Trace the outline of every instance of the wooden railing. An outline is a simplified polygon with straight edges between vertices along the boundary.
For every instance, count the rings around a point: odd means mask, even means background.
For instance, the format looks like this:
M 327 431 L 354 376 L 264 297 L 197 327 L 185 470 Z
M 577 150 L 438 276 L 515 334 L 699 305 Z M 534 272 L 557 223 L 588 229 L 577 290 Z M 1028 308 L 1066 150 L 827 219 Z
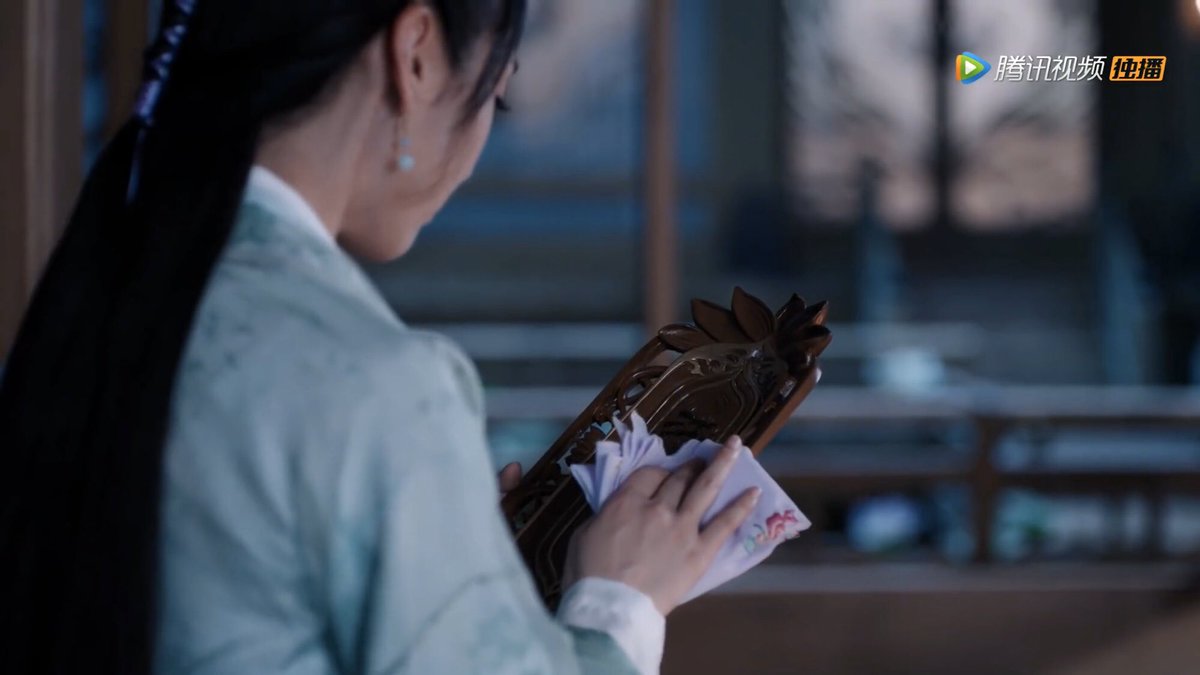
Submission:
M 898 461 L 869 465 L 852 457 L 814 462 L 794 453 L 766 451 L 762 462 L 791 495 L 810 500 L 818 496 L 852 496 L 899 490 L 918 490 L 952 482 L 968 487 L 973 505 L 974 561 L 987 562 L 993 559 L 991 544 L 999 494 L 1009 488 L 1024 488 L 1053 494 L 1142 495 L 1150 506 L 1151 532 L 1140 555 L 1153 558 L 1163 553 L 1164 502 L 1169 494 L 1200 493 L 1200 388 L 1088 387 L 991 387 L 947 388 L 921 393 L 890 392 L 860 388 L 819 386 L 788 424 L 800 426 L 834 423 L 859 427 L 896 423 L 969 425 L 974 432 L 970 452 L 931 461 Z M 1007 469 L 997 465 L 996 446 L 1009 432 L 1034 427 L 1043 435 L 1069 429 L 1139 429 L 1196 431 L 1196 462 L 1182 468 L 1133 463 L 1119 467 L 1057 466 L 1035 460 L 1019 469 Z M 497 388 L 488 391 L 489 415 L 493 421 L 571 419 L 595 393 L 588 387 Z

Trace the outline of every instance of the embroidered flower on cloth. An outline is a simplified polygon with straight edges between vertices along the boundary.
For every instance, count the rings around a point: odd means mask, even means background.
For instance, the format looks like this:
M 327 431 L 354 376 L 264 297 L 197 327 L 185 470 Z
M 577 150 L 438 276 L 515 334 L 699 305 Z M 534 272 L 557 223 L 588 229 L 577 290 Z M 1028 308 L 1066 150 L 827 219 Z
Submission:
M 774 513 L 766 519 L 765 526 L 755 524 L 757 532 L 747 538 L 743 543 L 748 552 L 752 552 L 761 545 L 798 536 L 799 530 L 789 533 L 788 524 L 799 524 L 796 510 L 788 509 L 787 511 Z
M 766 558 L 781 541 L 795 537 L 810 526 L 808 519 L 761 466 L 747 448 L 743 449 L 712 506 L 703 517 L 702 524 L 706 524 L 720 511 L 748 488 L 756 485 L 763 491 L 754 511 L 725 543 L 707 572 L 691 590 L 684 600 L 690 600 L 740 575 Z M 572 464 L 571 472 L 593 510 L 597 511 L 632 472 L 643 466 L 655 466 L 673 471 L 694 458 L 710 461 L 722 445 L 710 440 L 690 440 L 673 455 L 667 455 L 660 437 L 649 433 L 645 421 L 633 413 L 630 428 L 614 419 L 620 441 L 598 441 L 593 464 Z

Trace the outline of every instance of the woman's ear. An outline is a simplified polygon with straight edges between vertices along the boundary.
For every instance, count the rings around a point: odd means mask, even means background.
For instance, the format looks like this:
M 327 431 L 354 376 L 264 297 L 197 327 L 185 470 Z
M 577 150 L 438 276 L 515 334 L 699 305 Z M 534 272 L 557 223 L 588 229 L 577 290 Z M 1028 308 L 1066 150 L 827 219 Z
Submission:
M 413 107 L 427 106 L 434 103 L 450 83 L 452 72 L 446 57 L 446 50 L 441 26 L 434 11 L 423 3 L 412 3 L 398 15 L 391 26 L 388 49 L 389 60 L 388 70 L 398 96 L 402 113 L 408 114 Z

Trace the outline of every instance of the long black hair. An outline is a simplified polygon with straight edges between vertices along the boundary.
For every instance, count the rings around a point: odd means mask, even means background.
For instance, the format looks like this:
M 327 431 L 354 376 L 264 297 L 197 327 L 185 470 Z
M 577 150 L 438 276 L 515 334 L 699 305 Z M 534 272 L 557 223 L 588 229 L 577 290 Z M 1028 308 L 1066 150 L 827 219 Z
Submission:
M 147 86 L 137 113 L 108 145 L 87 179 L 64 234 L 33 297 L 0 384 L 0 672 L 143 673 L 151 670 L 154 646 L 160 476 L 173 382 L 197 305 L 230 232 L 263 125 L 309 105 L 408 4 L 423 1 L 439 16 L 451 65 L 462 66 L 475 46 L 491 44 L 465 113 L 484 105 L 519 42 L 526 0 L 166 0 L 163 29 L 147 55 Z

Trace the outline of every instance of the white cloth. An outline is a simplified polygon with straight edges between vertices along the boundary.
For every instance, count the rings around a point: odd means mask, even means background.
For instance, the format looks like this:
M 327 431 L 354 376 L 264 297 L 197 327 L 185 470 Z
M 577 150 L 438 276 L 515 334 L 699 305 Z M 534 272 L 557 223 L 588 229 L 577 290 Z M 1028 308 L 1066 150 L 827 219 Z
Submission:
M 754 511 L 725 543 L 710 567 L 685 598 L 686 602 L 738 576 L 763 561 L 782 541 L 795 537 L 810 526 L 810 522 L 776 482 L 771 478 L 747 449 L 743 448 L 714 502 L 701 521 L 703 526 L 749 488 L 758 487 L 762 492 Z M 690 440 L 672 455 L 667 455 L 661 438 L 648 432 L 645 422 L 636 413 L 632 415 L 632 429 L 614 419 L 621 442 L 603 441 L 597 442 L 594 463 L 571 465 L 571 471 L 592 509 L 598 512 L 605 502 L 635 470 L 645 466 L 654 466 L 673 471 L 696 457 L 710 462 L 722 445 L 708 440 Z

